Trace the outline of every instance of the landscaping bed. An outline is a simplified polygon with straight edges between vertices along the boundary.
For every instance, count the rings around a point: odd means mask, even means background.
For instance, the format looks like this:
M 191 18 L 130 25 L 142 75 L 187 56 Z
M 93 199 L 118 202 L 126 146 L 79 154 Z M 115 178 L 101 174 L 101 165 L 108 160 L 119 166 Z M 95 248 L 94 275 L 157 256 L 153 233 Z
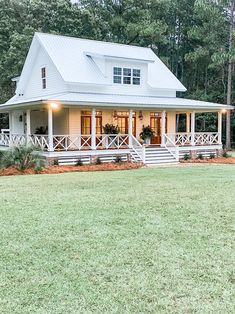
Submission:
M 137 169 L 143 166 L 143 165 L 144 164 L 140 163 L 120 162 L 122 163 L 107 163 L 92 165 L 85 165 L 77 166 L 73 165 L 61 166 L 49 166 L 44 168 L 40 171 L 36 171 L 35 169 L 31 168 L 21 171 L 14 167 L 12 167 L 4 168 L 0 169 L 0 176 L 24 175 L 35 174 L 53 174 L 69 172 L 74 172 L 95 171 L 105 171 L 126 170 Z
M 235 158 L 233 157 L 226 157 L 228 158 L 222 157 L 217 157 L 219 158 L 214 158 L 212 159 L 208 158 L 202 159 L 198 159 L 180 160 L 181 163 L 202 163 L 223 164 L 235 164 Z

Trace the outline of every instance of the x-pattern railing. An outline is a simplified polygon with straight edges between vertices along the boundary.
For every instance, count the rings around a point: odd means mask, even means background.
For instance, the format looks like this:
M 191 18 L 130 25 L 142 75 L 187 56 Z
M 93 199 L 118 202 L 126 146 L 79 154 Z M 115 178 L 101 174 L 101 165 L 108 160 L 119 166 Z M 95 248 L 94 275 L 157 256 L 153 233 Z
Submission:
M 194 140 L 193 138 L 192 133 L 170 133 L 166 134 L 167 136 L 175 145 L 179 146 L 198 145 L 214 145 L 219 144 L 219 135 L 218 133 L 208 132 L 203 132 L 205 133 L 199 132 L 195 132 L 194 134 Z
M 211 133 L 195 133 L 195 144 L 198 145 L 209 145 L 218 144 L 219 138 L 219 134 L 217 133 L 213 133 L 209 132 Z

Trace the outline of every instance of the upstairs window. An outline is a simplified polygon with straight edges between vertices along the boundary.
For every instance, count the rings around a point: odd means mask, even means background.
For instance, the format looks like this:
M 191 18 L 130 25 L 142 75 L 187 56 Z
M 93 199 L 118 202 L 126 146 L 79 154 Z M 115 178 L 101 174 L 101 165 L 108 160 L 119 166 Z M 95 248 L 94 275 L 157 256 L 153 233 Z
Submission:
M 130 85 L 131 83 L 131 74 L 132 70 L 129 68 L 123 68 L 123 84 L 127 84 Z
M 140 85 L 140 69 L 133 69 L 133 74 L 132 81 L 133 85 Z
M 122 68 L 118 67 L 114 67 L 113 70 L 113 82 L 119 84 L 123 83 L 122 82 Z
M 43 89 L 46 89 L 46 69 L 44 66 L 42 69 L 41 67 L 41 72 L 42 86 Z
M 140 85 L 140 78 L 141 74 L 140 69 L 123 68 L 119 67 L 114 67 L 113 70 L 113 83 L 117 84 L 134 85 Z

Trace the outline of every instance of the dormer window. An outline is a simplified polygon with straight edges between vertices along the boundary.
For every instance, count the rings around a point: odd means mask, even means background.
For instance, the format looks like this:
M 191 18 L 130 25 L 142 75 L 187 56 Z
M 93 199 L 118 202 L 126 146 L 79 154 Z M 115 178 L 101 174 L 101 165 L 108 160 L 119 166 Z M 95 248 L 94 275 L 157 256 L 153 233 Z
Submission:
M 123 68 L 119 67 L 114 67 L 113 70 L 113 83 L 115 84 L 136 85 L 140 85 L 140 69 Z
M 114 67 L 113 70 L 113 74 L 114 74 L 113 78 L 113 82 L 119 84 L 123 83 L 122 82 L 122 68 L 118 67 Z
M 46 69 L 44 66 L 42 69 L 41 67 L 41 72 L 42 86 L 43 89 L 46 89 Z

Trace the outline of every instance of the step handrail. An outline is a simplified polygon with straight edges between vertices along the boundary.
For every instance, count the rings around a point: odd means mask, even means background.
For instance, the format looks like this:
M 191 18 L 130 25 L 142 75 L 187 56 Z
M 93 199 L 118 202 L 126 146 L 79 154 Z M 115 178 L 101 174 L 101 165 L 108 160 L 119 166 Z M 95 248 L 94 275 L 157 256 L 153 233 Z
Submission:
M 168 151 L 176 160 L 177 161 L 179 161 L 179 148 L 170 137 L 165 134 L 165 144 L 164 146 Z
M 141 144 L 133 134 L 129 137 L 131 138 L 131 143 L 130 147 L 140 159 L 144 164 L 145 162 L 145 146 Z M 138 161 L 133 155 L 132 153 L 131 156 L 135 161 Z M 141 153 L 137 150 L 138 148 L 141 149 Z

